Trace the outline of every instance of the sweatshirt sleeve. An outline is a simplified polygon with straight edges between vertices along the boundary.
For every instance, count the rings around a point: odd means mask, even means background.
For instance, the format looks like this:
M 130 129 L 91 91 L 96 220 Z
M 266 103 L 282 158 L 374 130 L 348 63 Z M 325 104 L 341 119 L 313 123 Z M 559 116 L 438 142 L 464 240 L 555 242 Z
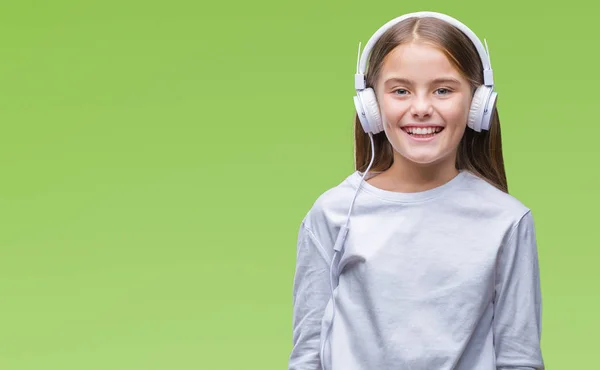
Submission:
M 539 264 L 535 228 L 531 211 L 527 211 L 514 227 L 502 248 L 498 262 L 495 290 L 493 327 L 496 356 L 496 365 L 498 370 L 538 370 L 545 369 L 540 346 L 541 336 L 542 313 Z
M 321 321 L 330 296 L 329 270 L 328 255 L 311 230 L 303 222 L 298 235 L 296 265 L 293 286 L 293 345 L 288 364 L 288 370 L 321 370 L 320 355 L 320 343 Z

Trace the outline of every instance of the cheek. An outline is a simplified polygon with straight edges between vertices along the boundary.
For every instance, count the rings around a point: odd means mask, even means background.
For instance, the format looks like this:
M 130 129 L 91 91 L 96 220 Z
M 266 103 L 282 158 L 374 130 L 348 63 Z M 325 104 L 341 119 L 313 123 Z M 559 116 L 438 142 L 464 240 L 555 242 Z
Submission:
M 404 102 L 392 98 L 388 96 L 384 96 L 383 99 L 379 100 L 379 109 L 384 123 L 398 121 L 401 117 L 405 115 L 408 110 L 408 105 Z
M 458 128 L 466 127 L 468 117 L 469 113 L 469 106 L 463 102 L 454 102 L 453 104 L 449 104 L 444 106 L 440 110 L 444 116 L 447 124 L 452 125 Z

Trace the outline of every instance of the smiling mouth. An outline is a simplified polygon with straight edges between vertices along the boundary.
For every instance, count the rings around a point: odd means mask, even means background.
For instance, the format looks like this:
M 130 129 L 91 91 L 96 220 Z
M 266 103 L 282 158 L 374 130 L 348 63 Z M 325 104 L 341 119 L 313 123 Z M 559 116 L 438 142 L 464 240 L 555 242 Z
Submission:
M 430 127 L 402 127 L 401 129 L 409 135 L 415 138 L 419 138 L 424 139 L 431 138 L 443 131 L 444 127 L 436 126 L 432 126 Z

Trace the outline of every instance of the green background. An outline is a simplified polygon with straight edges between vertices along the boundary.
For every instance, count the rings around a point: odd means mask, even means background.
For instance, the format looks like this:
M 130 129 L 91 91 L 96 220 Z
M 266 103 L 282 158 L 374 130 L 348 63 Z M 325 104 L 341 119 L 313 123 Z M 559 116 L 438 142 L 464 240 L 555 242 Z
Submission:
M 537 226 L 544 304 L 542 349 L 548 369 L 595 367 L 600 320 L 597 215 L 599 201 L 597 91 L 596 15 L 589 2 L 461 1 L 420 1 L 416 3 L 392 1 L 213 2 L 193 1 L 3 1 L 0 7 L 0 310 L 0 370 L 90 370 L 285 369 L 291 346 L 292 283 L 299 221 L 319 195 L 352 172 L 353 79 L 359 40 L 363 45 L 379 26 L 398 15 L 419 10 L 441 11 L 459 19 L 488 41 L 496 79 L 510 192 L 533 210 Z

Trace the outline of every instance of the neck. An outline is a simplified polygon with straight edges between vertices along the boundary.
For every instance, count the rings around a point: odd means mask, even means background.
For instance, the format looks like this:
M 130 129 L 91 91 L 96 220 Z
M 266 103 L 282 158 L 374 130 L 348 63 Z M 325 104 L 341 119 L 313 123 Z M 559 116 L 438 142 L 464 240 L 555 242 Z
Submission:
M 442 185 L 453 179 L 459 172 L 455 165 L 455 157 L 450 156 L 450 159 L 446 159 L 442 161 L 430 164 L 420 164 L 412 162 L 408 160 L 398 153 L 394 153 L 394 161 L 391 167 L 385 171 L 386 176 L 390 182 L 395 191 L 404 192 L 417 192 L 429 190 Z

